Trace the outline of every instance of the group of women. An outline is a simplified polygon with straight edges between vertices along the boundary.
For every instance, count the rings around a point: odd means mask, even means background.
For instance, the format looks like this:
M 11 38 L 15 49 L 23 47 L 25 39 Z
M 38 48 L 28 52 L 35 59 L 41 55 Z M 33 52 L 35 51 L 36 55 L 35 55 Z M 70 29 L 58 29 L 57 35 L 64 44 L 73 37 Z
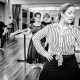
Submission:
M 32 34 L 33 35 L 41 29 L 45 27 L 47 25 L 51 24 L 50 19 L 49 21 L 50 15 L 47 13 L 45 14 L 43 18 L 44 21 L 41 22 L 41 13 L 37 12 L 34 14 L 34 16 L 35 22 L 30 25 L 29 27 L 31 31 L 30 31 Z M 27 62 L 31 64 L 32 63 L 44 63 L 45 59 L 46 60 L 42 55 L 38 53 L 34 46 L 32 39 L 31 37 L 30 43 L 28 49 L 27 58 Z M 46 38 L 43 38 L 41 41 L 42 46 L 47 50 L 48 50 L 48 45 L 46 41 Z M 46 45 L 45 46 L 45 44 L 46 44 Z
M 40 20 L 41 18 L 41 14 L 39 13 L 35 13 L 34 18 L 35 16 L 35 21 L 31 26 L 30 28 L 33 35 L 31 39 L 28 51 L 28 57 L 27 59 L 29 63 L 44 63 L 44 65 L 39 77 L 39 80 L 60 80 L 58 79 L 63 80 L 77 80 L 75 79 L 79 78 L 79 72 L 80 74 L 78 63 L 77 65 L 77 61 L 76 59 L 74 50 L 75 48 L 75 42 L 77 42 L 80 47 L 80 33 L 79 29 L 72 25 L 70 25 L 73 21 L 75 17 L 74 14 L 75 10 L 75 6 L 74 5 L 69 3 L 66 3 L 62 5 L 59 9 L 58 15 L 55 23 L 51 24 L 50 22 L 47 26 L 46 24 L 49 22 L 43 22 L 41 24 Z M 48 46 L 47 50 L 46 48 L 45 50 L 45 40 L 47 40 Z M 44 23 L 44 25 L 42 24 L 43 23 Z

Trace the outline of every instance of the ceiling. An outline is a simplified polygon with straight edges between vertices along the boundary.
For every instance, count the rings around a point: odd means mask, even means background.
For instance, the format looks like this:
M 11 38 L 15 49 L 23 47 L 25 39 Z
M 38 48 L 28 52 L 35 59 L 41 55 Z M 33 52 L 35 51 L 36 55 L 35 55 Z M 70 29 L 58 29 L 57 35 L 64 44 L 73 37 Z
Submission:
M 55 4 L 59 3 L 60 4 L 68 2 L 71 3 L 80 4 L 80 0 L 10 0 L 12 4 L 31 4 L 29 3 L 33 4 L 31 3 L 36 4 L 36 3 L 39 4 L 50 4 L 55 3 Z

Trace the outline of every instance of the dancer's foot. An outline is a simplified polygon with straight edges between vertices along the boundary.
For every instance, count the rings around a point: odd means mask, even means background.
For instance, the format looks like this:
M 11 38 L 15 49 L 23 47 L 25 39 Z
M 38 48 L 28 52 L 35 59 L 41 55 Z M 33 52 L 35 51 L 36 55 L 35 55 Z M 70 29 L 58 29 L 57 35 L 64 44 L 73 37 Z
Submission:
M 3 52 L 4 48 L 0 48 L 0 50 L 2 50 Z
M 30 67 L 33 68 L 33 69 L 37 67 L 39 67 L 39 65 L 38 64 L 34 64 L 34 65 Z

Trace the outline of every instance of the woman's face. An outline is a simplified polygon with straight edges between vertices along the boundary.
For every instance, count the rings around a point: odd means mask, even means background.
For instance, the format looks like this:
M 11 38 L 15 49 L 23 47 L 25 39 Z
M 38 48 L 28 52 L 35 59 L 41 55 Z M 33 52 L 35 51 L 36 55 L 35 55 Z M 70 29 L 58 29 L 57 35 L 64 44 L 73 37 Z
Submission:
M 47 17 L 48 16 L 44 17 L 44 21 L 48 21 L 50 19 Z
M 41 21 L 41 17 L 38 13 L 35 18 L 35 22 L 40 22 Z
M 62 17 L 64 21 L 68 23 L 72 23 L 74 19 L 74 14 L 75 8 L 72 6 L 68 8 L 65 13 L 62 13 Z

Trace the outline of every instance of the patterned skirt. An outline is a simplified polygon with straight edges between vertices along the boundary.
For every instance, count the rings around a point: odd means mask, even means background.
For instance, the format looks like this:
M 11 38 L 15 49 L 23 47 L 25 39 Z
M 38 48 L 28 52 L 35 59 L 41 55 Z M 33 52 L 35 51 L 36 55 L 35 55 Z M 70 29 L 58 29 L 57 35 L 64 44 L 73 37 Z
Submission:
M 58 63 L 56 59 L 55 58 L 55 54 L 53 57 L 53 60 L 49 62 L 50 61 L 46 61 L 44 65 L 43 70 L 42 70 L 40 75 L 39 80 L 77 80 L 75 79 L 79 78 L 79 74 L 80 72 L 79 67 L 77 63 L 75 55 L 63 55 L 63 62 L 61 66 L 58 66 Z

